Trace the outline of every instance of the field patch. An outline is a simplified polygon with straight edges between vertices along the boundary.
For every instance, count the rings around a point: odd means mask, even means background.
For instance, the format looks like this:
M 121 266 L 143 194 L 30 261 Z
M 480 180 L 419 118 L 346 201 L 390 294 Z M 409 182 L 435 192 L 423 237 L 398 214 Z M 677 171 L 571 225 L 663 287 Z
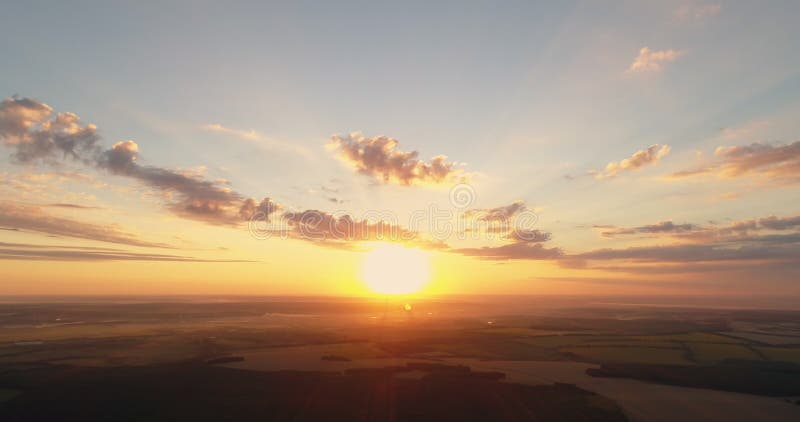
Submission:
M 570 353 L 592 362 L 616 362 L 637 363 L 666 364 L 687 365 L 692 363 L 685 359 L 685 351 L 680 348 L 659 348 L 628 346 L 580 346 L 576 347 L 561 348 L 561 351 Z
M 760 356 L 752 350 L 741 345 L 735 344 L 707 343 L 691 343 L 687 346 L 691 348 L 694 359 L 700 363 L 713 363 L 720 362 L 727 359 L 750 360 L 761 360 Z
M 765 355 L 769 359 L 773 361 L 785 362 L 789 362 L 793 363 L 800 364 L 800 348 L 784 348 L 762 347 L 756 347 L 756 349 Z

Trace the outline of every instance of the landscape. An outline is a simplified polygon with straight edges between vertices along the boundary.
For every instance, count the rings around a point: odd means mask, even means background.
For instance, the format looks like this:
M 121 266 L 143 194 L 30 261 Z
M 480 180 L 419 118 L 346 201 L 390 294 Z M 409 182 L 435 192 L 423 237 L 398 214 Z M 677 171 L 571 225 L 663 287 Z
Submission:
M 0 383 L 2 420 L 51 420 L 66 415 L 83 420 L 198 420 L 239 419 L 316 420 L 323 418 L 358 420 L 470 419 L 551 420 L 705 420 L 712 409 L 717 420 L 796 420 L 800 412 L 800 311 L 698 308 L 594 303 L 572 298 L 529 299 L 491 298 L 445 298 L 405 302 L 357 299 L 220 297 L 214 298 L 90 298 L 51 298 L 46 302 L 0 304 Z
M 501 0 L 418 1 L 308 0 L 32 0 L 0 2 L 0 422 L 309 421 L 800 422 L 800 206 L 800 2 L 788 0 Z

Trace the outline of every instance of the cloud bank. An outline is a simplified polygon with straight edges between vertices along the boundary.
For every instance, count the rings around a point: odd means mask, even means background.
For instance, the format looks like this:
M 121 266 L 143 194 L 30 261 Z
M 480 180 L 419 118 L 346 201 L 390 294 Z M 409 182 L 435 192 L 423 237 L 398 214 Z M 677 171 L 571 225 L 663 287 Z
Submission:
M 616 249 L 606 248 L 565 256 L 560 263 L 564 267 L 595 269 L 636 273 L 688 273 L 704 271 L 723 271 L 746 270 L 763 275 L 797 267 L 800 263 L 800 216 L 785 217 L 769 216 L 765 217 L 733 221 L 725 225 L 676 224 L 670 221 L 664 221 L 654 224 L 635 227 L 597 226 L 605 237 L 614 237 L 636 235 L 656 239 L 660 244 Z M 614 262 L 614 265 L 595 265 L 599 262 Z
M 226 181 L 210 181 L 196 175 L 156 166 L 145 166 L 138 164 L 139 146 L 134 140 L 116 142 L 111 148 L 104 150 L 97 144 L 100 140 L 96 126 L 91 124 L 82 126 L 79 117 L 72 113 L 54 113 L 50 106 L 32 99 L 15 97 L 4 100 L 0 104 L 0 141 L 13 149 L 12 157 L 19 162 L 42 162 L 54 164 L 67 159 L 73 159 L 114 175 L 128 177 L 162 193 L 168 209 L 178 216 L 211 224 L 237 226 L 248 220 L 254 211 L 255 199 L 248 198 L 232 190 Z M 266 198 L 260 202 L 269 205 L 273 200 Z

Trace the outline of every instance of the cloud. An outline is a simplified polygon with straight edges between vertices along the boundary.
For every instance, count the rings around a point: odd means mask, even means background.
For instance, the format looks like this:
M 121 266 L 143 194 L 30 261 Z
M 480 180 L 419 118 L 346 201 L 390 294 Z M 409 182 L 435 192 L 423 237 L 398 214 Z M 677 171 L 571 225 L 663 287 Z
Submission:
M 675 20 L 683 22 L 684 21 L 699 21 L 718 15 L 722 9 L 722 5 L 719 3 L 705 3 L 701 4 L 693 3 L 685 3 L 676 8 L 673 14 Z
M 512 240 L 516 242 L 537 243 L 545 242 L 551 240 L 551 233 L 538 230 L 533 230 L 517 229 L 508 234 L 507 238 Z
M 748 240 L 765 239 L 765 237 L 755 238 L 746 238 L 747 234 L 768 231 L 782 231 L 800 229 L 800 216 L 781 217 L 773 216 L 732 221 L 724 226 L 713 224 L 707 225 L 689 224 L 691 223 L 676 224 L 668 220 L 653 224 L 634 227 L 622 227 L 607 225 L 597 225 L 592 227 L 601 230 L 601 235 L 605 237 L 617 237 L 631 235 L 643 235 L 653 237 L 670 237 L 676 239 L 698 242 L 706 242 L 711 240 L 730 242 L 740 240 Z
M 261 133 L 254 130 L 243 130 L 231 128 L 217 123 L 200 126 L 202 130 L 233 136 L 240 139 L 248 141 L 259 147 L 269 150 L 292 152 L 310 159 L 311 155 L 309 150 L 301 146 L 295 145 L 291 143 L 277 141 L 269 138 Z
M 439 241 L 425 239 L 417 232 L 403 228 L 395 222 L 380 220 L 371 221 L 366 219 L 356 219 L 349 215 L 343 213 L 333 214 L 317 210 L 307 210 L 298 212 L 286 212 L 281 217 L 280 225 L 288 227 L 288 231 L 281 233 L 295 239 L 305 240 L 320 245 L 348 249 L 353 249 L 354 245 L 361 242 L 381 241 L 403 243 L 428 249 L 443 249 L 447 246 Z
M 621 172 L 626 171 L 637 170 L 648 165 L 654 165 L 658 163 L 660 159 L 668 155 L 671 150 L 670 145 L 654 144 L 649 147 L 645 150 L 640 150 L 636 152 L 630 157 L 617 162 L 610 162 L 603 170 L 590 172 L 595 178 L 600 179 L 616 177 Z
M 630 260 L 636 262 L 702 262 L 752 260 L 772 260 L 780 258 L 789 259 L 798 257 L 798 249 L 794 247 L 778 246 L 772 247 L 760 246 L 744 246 L 734 247 L 727 244 L 714 244 L 694 244 L 664 245 L 635 247 L 621 249 L 601 249 L 570 256 L 569 259 L 592 260 Z
M 227 127 L 220 124 L 210 124 L 201 126 L 202 129 L 208 131 L 221 133 L 233 135 L 240 138 L 244 139 L 253 140 L 259 140 L 263 138 L 261 134 L 260 134 L 254 130 L 239 130 Z
M 628 68 L 627 73 L 638 73 L 657 72 L 663 69 L 664 64 L 675 61 L 686 52 L 669 49 L 667 50 L 659 50 L 655 51 L 651 50 L 647 47 L 640 48 L 640 50 L 638 55 Z
M 12 156 L 18 162 L 27 163 L 40 160 L 45 161 L 54 161 L 67 157 L 77 159 L 87 153 L 95 150 L 96 144 L 99 139 L 96 126 L 90 124 L 83 126 L 78 116 L 72 113 L 57 113 L 52 119 L 53 111 L 48 105 L 31 99 L 13 97 L 0 101 L 0 140 L 6 145 L 14 149 Z
M 466 216 L 476 218 L 480 220 L 491 222 L 507 222 L 522 211 L 526 210 L 526 204 L 522 200 L 518 200 L 506 205 L 493 208 L 483 209 L 471 209 L 466 212 Z
M 769 216 L 733 221 L 723 226 L 716 225 L 678 224 L 666 221 L 655 224 L 629 228 L 612 226 L 594 226 L 604 230 L 603 235 L 607 237 L 630 235 L 643 235 L 661 240 L 668 238 L 679 243 L 632 247 L 621 249 L 604 248 L 584 253 L 565 256 L 561 263 L 565 267 L 641 273 L 685 273 L 734 270 L 748 268 L 755 271 L 778 271 L 800 263 L 800 216 L 779 217 Z M 589 265 L 589 262 L 610 261 L 620 264 L 614 265 Z
M 157 261 L 184 262 L 227 262 L 231 263 L 254 262 L 243 260 L 200 259 L 198 258 L 174 255 L 131 252 L 117 249 L 50 245 L 8 243 L 0 242 L 0 260 L 55 261 Z
M 255 199 L 244 197 L 230 188 L 226 182 L 205 180 L 195 175 L 181 173 L 173 170 L 150 166 L 142 166 L 137 163 L 139 148 L 133 140 L 116 142 L 111 149 L 103 152 L 98 161 L 99 166 L 114 174 L 136 179 L 171 196 L 167 207 L 177 215 L 186 218 L 216 224 L 236 226 L 250 218 L 256 209 Z M 269 206 L 262 211 L 270 213 L 275 211 L 276 205 L 271 199 L 265 198 L 260 204 Z
M 613 237 L 622 235 L 643 234 L 651 234 L 655 233 L 660 234 L 666 233 L 670 234 L 675 233 L 683 233 L 695 230 L 697 226 L 690 224 L 676 224 L 671 221 L 663 221 L 655 224 L 641 226 L 629 228 L 623 228 L 611 226 L 593 226 L 597 229 L 602 229 L 601 235 L 605 237 Z
M 556 247 L 550 248 L 545 247 L 543 243 L 548 241 L 552 238 L 550 233 L 537 230 L 517 230 L 506 236 L 513 242 L 499 246 L 489 246 L 477 248 L 471 248 L 451 249 L 452 252 L 468 256 L 478 257 L 491 260 L 552 260 L 561 258 L 564 254 L 562 250 Z
M 140 239 L 134 235 L 126 232 L 116 226 L 102 225 L 77 221 L 70 219 L 53 216 L 46 213 L 38 206 L 21 204 L 3 200 L 0 204 L 0 226 L 11 229 L 42 233 L 50 235 L 70 237 L 143 247 L 169 248 L 169 245 L 145 241 Z
M 78 209 L 85 210 L 98 209 L 101 207 L 93 206 L 88 206 L 76 204 L 68 203 L 50 203 L 43 206 L 50 207 L 58 208 L 73 209 Z
M 722 178 L 735 178 L 749 176 L 756 176 L 765 178 L 771 181 L 777 181 L 787 183 L 794 183 L 800 180 L 800 140 L 789 144 L 774 144 L 756 143 L 740 146 L 719 146 L 715 152 L 716 160 L 711 164 L 673 173 L 667 178 L 675 179 L 710 174 Z
M 100 139 L 94 125 L 81 126 L 79 117 L 72 113 L 58 113 L 53 118 L 53 111 L 48 105 L 28 98 L 9 98 L 0 103 L 0 140 L 15 150 L 13 155 L 19 162 L 45 161 L 51 163 L 69 157 L 112 174 L 135 179 L 163 194 L 168 209 L 180 217 L 205 222 L 211 224 L 236 226 L 242 224 L 250 213 L 244 212 L 250 209 L 255 200 L 244 196 L 232 190 L 226 181 L 209 181 L 196 174 L 159 167 L 139 165 L 137 161 L 140 152 L 138 144 L 132 140 L 116 142 L 110 149 L 103 150 L 97 144 Z M 272 203 L 267 197 L 262 203 Z
M 790 217 L 781 217 L 771 216 L 759 219 L 758 221 L 758 225 L 765 228 L 773 230 L 787 230 L 796 228 L 800 227 L 800 215 L 796 216 Z
M 398 149 L 399 142 L 395 139 L 383 136 L 368 138 L 356 132 L 343 137 L 338 135 L 333 135 L 328 144 L 329 148 L 336 151 L 339 158 L 360 173 L 371 177 L 383 183 L 393 183 L 401 185 L 429 185 L 455 183 L 465 181 L 467 176 L 459 167 L 458 163 L 448 162 L 446 156 L 440 155 L 433 157 L 429 163 L 419 159 L 417 151 L 405 152 Z

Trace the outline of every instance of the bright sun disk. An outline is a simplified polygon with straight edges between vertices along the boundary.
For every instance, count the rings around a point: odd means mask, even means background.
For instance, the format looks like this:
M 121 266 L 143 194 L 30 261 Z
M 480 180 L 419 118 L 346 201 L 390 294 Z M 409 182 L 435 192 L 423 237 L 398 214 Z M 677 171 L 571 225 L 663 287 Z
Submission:
M 382 244 L 367 254 L 364 260 L 362 276 L 368 287 L 374 292 L 384 294 L 405 294 L 417 292 L 421 290 L 430 277 L 429 255 L 425 252 L 418 249 L 407 248 L 397 244 Z

